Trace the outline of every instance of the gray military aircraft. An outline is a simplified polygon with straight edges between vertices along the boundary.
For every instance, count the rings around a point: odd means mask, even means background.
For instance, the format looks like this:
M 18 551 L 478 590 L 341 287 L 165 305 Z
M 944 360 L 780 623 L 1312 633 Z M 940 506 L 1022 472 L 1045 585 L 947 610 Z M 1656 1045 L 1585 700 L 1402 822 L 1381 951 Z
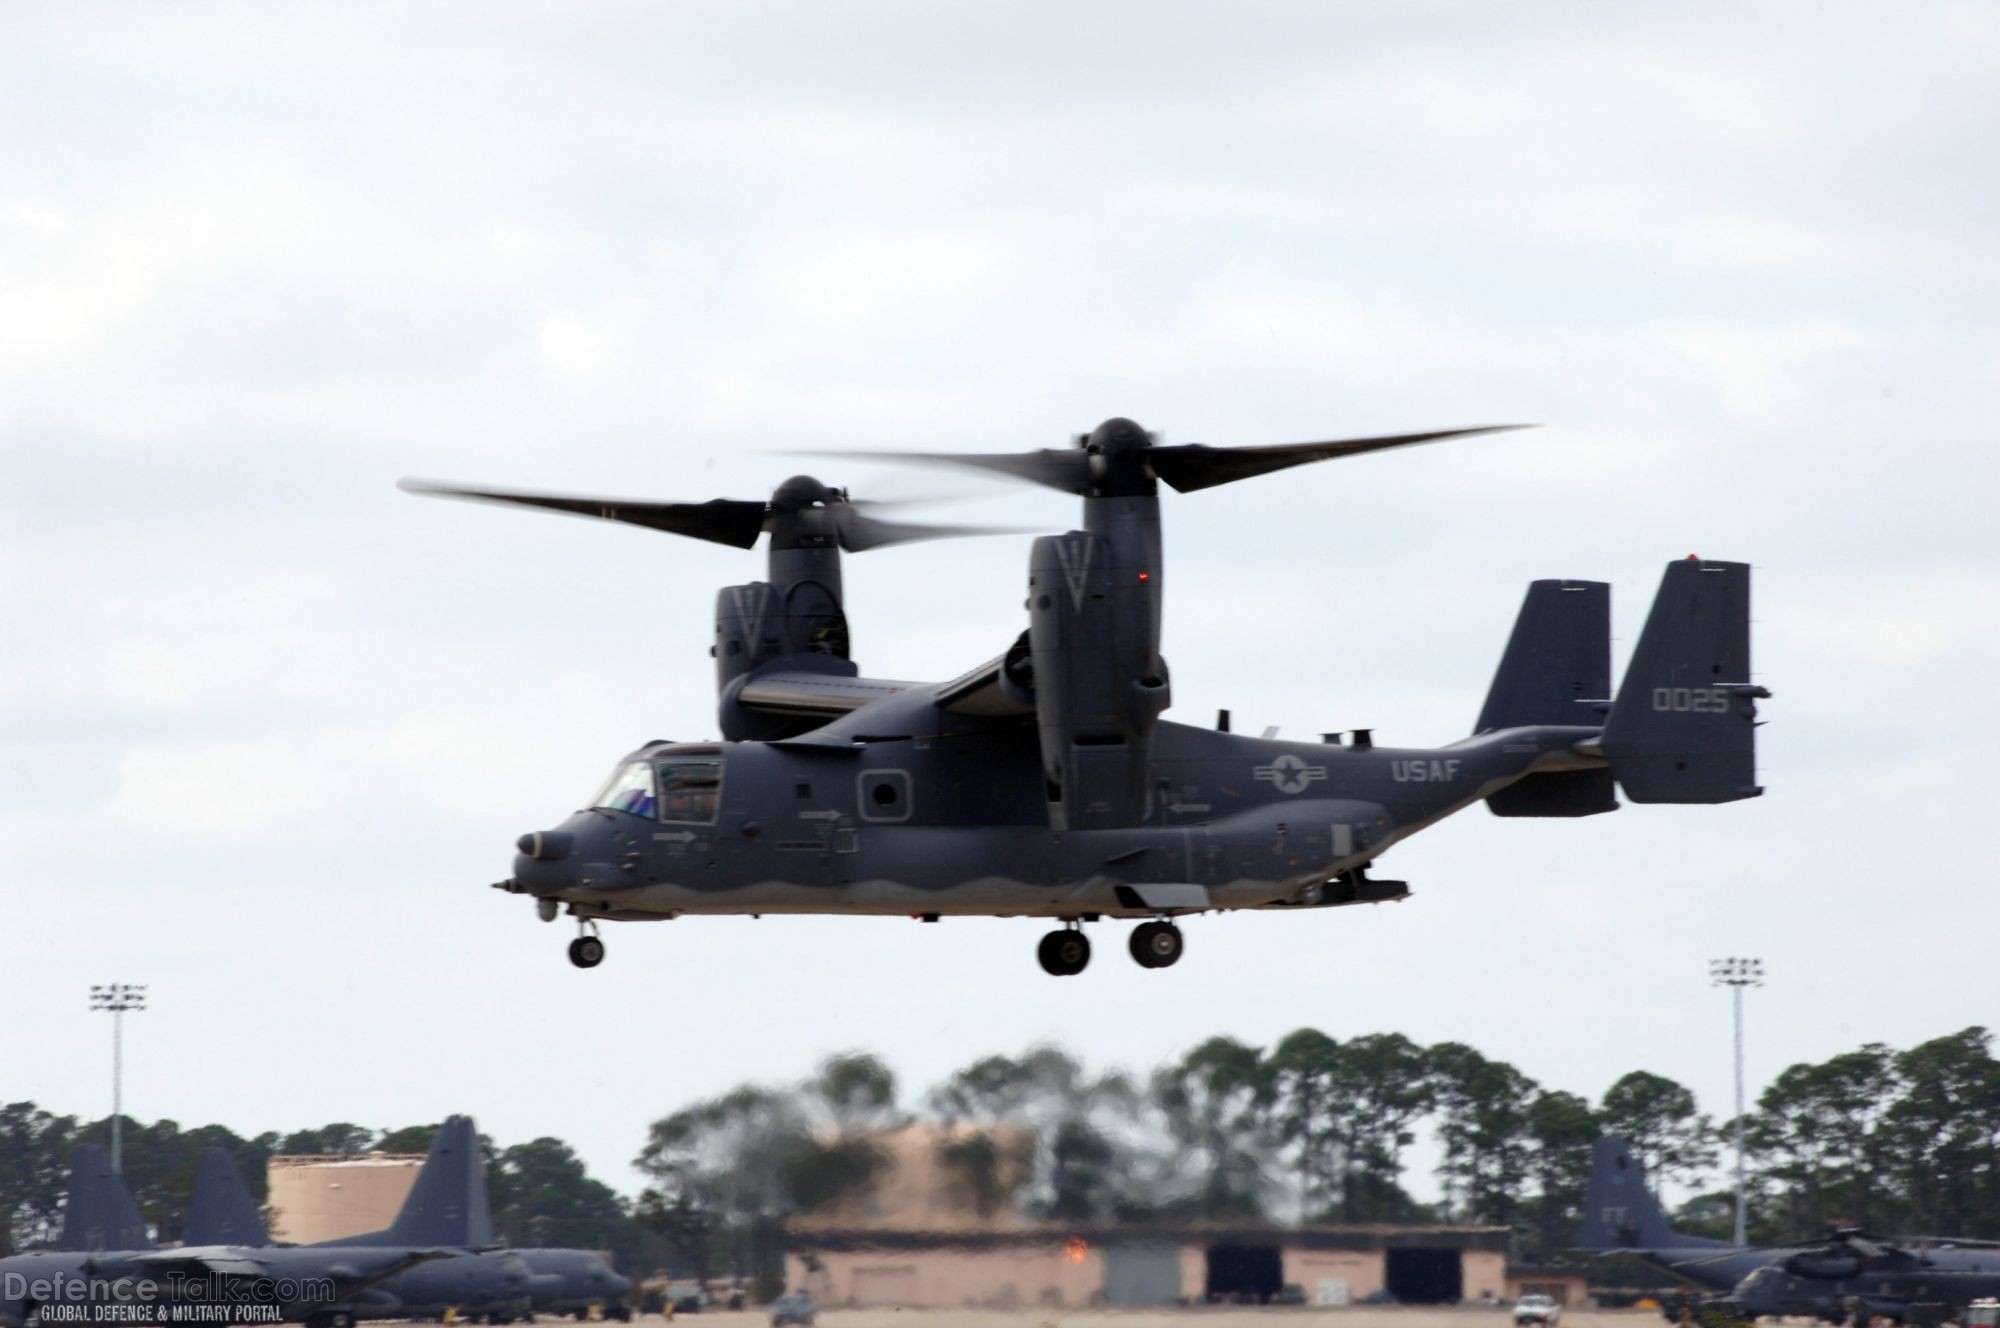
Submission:
M 151 1323 L 199 1312 L 204 1323 L 268 1321 L 266 1314 L 323 1328 L 344 1328 L 352 1323 L 337 1307 L 383 1282 L 448 1253 L 426 1248 L 366 1248 L 338 1252 L 284 1247 L 255 1249 L 236 1244 L 190 1244 L 158 1249 L 121 1179 L 112 1172 L 101 1150 L 85 1145 L 75 1155 L 59 1250 L 16 1255 L 0 1260 L 0 1326 L 23 1328 L 52 1320 Z
M 445 1305 L 501 1323 L 529 1313 L 572 1314 L 583 1319 L 596 1309 L 609 1318 L 629 1318 L 623 1303 L 631 1284 L 594 1251 L 557 1248 L 497 1248 L 479 1158 L 476 1128 L 469 1117 L 452 1117 L 438 1132 L 421 1173 L 394 1224 L 381 1232 L 329 1242 L 326 1248 L 405 1241 L 466 1253 L 446 1264 L 425 1267 L 375 1288 L 351 1307 L 365 1318 L 439 1314 Z M 257 1246 L 270 1244 L 266 1225 L 226 1149 L 205 1151 L 198 1168 L 187 1239 Z
M 1007 649 L 958 677 L 936 684 L 864 678 L 850 658 L 838 555 L 955 531 L 889 524 L 817 480 L 797 476 L 764 501 L 642 502 L 405 481 L 408 492 L 543 508 L 748 547 L 768 532 L 768 579 L 722 590 L 712 646 L 720 689 L 721 743 L 648 742 L 621 760 L 587 807 L 555 828 L 521 836 L 512 875 L 495 888 L 532 896 L 545 922 L 567 910 L 579 923 L 569 958 L 586 969 L 604 959 L 597 923 L 763 913 L 1045 917 L 1061 923 L 1039 945 L 1041 967 L 1058 977 L 1083 971 L 1092 949 L 1080 925 L 1107 917 L 1138 919 L 1129 948 L 1142 967 L 1169 967 L 1184 953 L 1178 917 L 1219 909 L 1309 909 L 1402 899 L 1408 886 L 1368 875 L 1392 845 L 1481 800 L 1498 816 L 1575 817 L 1616 810 L 1618 786 L 1632 802 L 1719 803 L 1755 796 L 1755 699 L 1769 695 L 1750 674 L 1747 564 L 1691 559 L 1670 564 L 1618 694 L 1611 693 L 1608 585 L 1569 579 L 1533 583 L 1472 736 L 1435 749 L 1378 746 L 1366 729 L 1311 744 L 1250 737 L 1163 721 L 1171 686 L 1160 650 L 1164 575 L 1158 486 L 1189 492 L 1310 462 L 1489 431 L 1492 427 L 1279 446 L 1164 445 L 1129 420 L 1112 419 L 1067 448 L 1001 455 L 861 454 L 977 468 L 1082 496 L 1084 529 L 1034 540 L 1029 561 L 1027 626 Z
M 1877 1316 L 1905 1323 L 1919 1306 L 1940 1307 L 1946 1312 L 1961 1310 L 1977 1298 L 2000 1295 L 2000 1252 L 1982 1242 L 1937 1242 L 1922 1248 L 1905 1247 L 1852 1229 L 1833 1231 L 1825 1241 L 1773 1247 L 1742 1246 L 1674 1231 L 1647 1185 L 1643 1169 L 1625 1140 L 1608 1136 L 1595 1145 L 1578 1245 L 1596 1254 L 1627 1254 L 1717 1294 L 1689 1306 L 1704 1319 L 1722 1323 L 1761 1318 L 1812 1317 L 1835 1323 L 1850 1318 L 1860 1328 Z
M 327 1328 L 351 1328 L 356 1319 L 439 1317 L 449 1311 L 503 1323 L 531 1312 L 537 1279 L 527 1264 L 509 1251 L 495 1250 L 486 1214 L 486 1197 L 476 1132 L 469 1117 L 451 1117 L 441 1128 L 393 1224 L 380 1231 L 299 1247 L 275 1246 L 238 1170 L 224 1149 L 207 1150 L 200 1162 L 187 1234 L 189 1242 L 221 1240 L 259 1252 L 297 1250 L 325 1260 L 345 1258 L 358 1251 L 403 1247 L 429 1249 L 439 1261 L 413 1266 L 365 1288 L 318 1313 L 316 1322 Z M 560 1288 L 552 1284 L 541 1289 L 551 1295 Z

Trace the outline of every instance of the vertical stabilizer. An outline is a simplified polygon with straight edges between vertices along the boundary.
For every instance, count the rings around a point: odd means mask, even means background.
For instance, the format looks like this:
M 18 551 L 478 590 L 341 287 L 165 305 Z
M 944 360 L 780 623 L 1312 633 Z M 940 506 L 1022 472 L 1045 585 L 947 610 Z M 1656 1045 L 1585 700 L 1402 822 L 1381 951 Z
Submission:
M 1602 723 L 1602 708 L 1610 693 L 1610 587 L 1603 582 L 1547 579 L 1532 582 L 1474 730 L 1475 735 L 1518 726 L 1594 726 Z M 1618 805 L 1611 772 L 1600 769 L 1536 773 L 1487 797 L 1488 810 L 1505 817 L 1576 817 L 1616 810 Z
M 1674 1232 L 1649 1185 L 1642 1165 L 1625 1139 L 1605 1136 L 1594 1145 L 1578 1246 L 1598 1252 L 1625 1249 L 1640 1251 L 1728 1246 L 1726 1242 Z
M 272 1244 L 263 1219 L 228 1149 L 212 1147 L 202 1152 L 198 1163 L 189 1218 L 183 1237 L 188 1245 L 264 1246 Z
M 76 1252 L 145 1250 L 155 1248 L 147 1225 L 122 1178 L 111 1168 L 108 1156 L 99 1145 L 80 1145 L 74 1153 L 58 1249 Z
M 1669 564 L 1603 731 L 1602 748 L 1615 778 L 1630 800 L 1641 803 L 1717 803 L 1757 796 L 1763 791 L 1755 782 L 1756 699 L 1770 694 L 1751 681 L 1749 625 L 1750 566 L 1743 563 L 1689 559 Z
M 393 1224 L 382 1231 L 324 1242 L 328 1246 L 384 1245 L 416 1245 L 478 1249 L 495 1244 L 478 1137 L 472 1117 L 452 1116 L 439 1128 L 425 1161 Z

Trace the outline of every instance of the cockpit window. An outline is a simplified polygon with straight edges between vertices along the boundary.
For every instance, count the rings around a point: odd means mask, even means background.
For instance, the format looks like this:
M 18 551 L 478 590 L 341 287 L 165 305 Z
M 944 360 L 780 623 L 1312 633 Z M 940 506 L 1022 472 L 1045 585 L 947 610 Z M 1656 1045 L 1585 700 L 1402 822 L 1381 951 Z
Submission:
M 669 758 L 658 763 L 660 817 L 664 821 L 712 824 L 717 821 L 722 770 L 722 761 L 710 758 Z
M 616 771 L 593 800 L 592 807 L 624 812 L 648 818 L 654 817 L 657 802 L 653 768 L 648 762 L 634 761 L 625 764 Z

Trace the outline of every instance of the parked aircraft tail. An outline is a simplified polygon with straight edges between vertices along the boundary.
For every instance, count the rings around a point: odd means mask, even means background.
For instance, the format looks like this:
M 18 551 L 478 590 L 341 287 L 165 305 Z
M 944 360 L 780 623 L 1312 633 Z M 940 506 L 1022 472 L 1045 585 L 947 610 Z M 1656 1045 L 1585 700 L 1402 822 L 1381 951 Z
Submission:
M 1675 1232 L 1647 1184 L 1645 1171 L 1626 1140 L 1608 1135 L 1594 1144 L 1582 1220 L 1577 1243 L 1580 1248 L 1594 1251 L 1717 1248 L 1732 1248 L 1725 1242 Z
M 477 1249 L 495 1244 L 478 1137 L 471 1117 L 453 1115 L 438 1130 L 425 1161 L 393 1224 L 382 1231 L 320 1243 L 328 1246 L 411 1245 Z
M 122 1178 L 112 1170 L 107 1153 L 98 1145 L 80 1145 L 74 1152 L 58 1250 L 75 1252 L 147 1250 L 156 1247 L 146 1223 Z
M 265 1246 L 272 1243 L 264 1221 L 228 1149 L 213 1146 L 203 1151 L 198 1161 L 190 1212 L 184 1236 L 185 1243 L 195 1246 L 212 1245 Z
M 1609 585 L 1599 582 L 1548 579 L 1532 582 L 1475 727 L 1475 733 L 1528 725 L 1598 725 L 1610 691 Z M 1615 810 L 1618 805 L 1611 771 L 1602 769 L 1536 773 L 1486 798 L 1489 811 L 1507 817 L 1575 817 Z
M 1691 558 L 1669 564 L 1606 724 L 1601 745 L 1614 777 L 1633 802 L 1716 803 L 1757 796 L 1763 791 L 1755 782 L 1755 699 L 1770 693 L 1751 682 L 1749 635 L 1749 564 Z

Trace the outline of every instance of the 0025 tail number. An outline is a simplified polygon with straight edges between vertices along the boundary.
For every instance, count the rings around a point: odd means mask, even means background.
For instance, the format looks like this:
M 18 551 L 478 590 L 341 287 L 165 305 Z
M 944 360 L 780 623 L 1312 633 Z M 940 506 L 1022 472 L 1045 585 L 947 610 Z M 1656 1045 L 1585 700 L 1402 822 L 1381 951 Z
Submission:
M 1723 687 L 1659 687 L 1651 690 L 1652 709 L 1656 711 L 1704 714 L 1727 714 L 1730 707 L 1730 689 Z

